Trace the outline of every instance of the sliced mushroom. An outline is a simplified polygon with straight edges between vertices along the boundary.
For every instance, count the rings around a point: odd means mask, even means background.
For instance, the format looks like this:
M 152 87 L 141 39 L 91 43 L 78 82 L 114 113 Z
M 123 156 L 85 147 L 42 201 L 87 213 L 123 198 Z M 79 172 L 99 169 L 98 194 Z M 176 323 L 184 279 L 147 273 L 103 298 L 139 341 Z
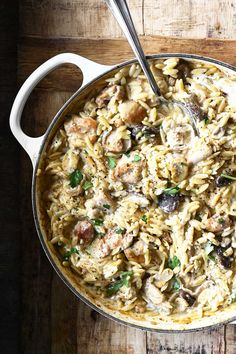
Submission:
M 132 146 L 131 139 L 123 139 L 120 134 L 120 132 L 118 129 L 114 129 L 112 130 L 103 134 L 102 143 L 105 149 L 110 152 L 117 153 L 126 152 L 131 149 L 131 144 Z
M 179 193 L 173 194 L 162 193 L 162 194 L 158 196 L 158 206 L 166 213 L 170 213 L 176 210 L 180 204 L 181 196 Z
M 145 162 L 142 157 L 138 155 L 138 152 L 132 151 L 129 156 L 123 155 L 121 159 L 118 162 L 116 167 L 114 171 L 114 175 L 116 179 L 120 180 L 124 183 L 130 184 L 134 184 L 140 181 L 142 177 L 142 171 L 145 164 Z M 135 161 L 135 156 L 139 156 L 141 158 L 137 161 Z
M 184 83 L 185 82 L 188 77 L 190 77 L 191 70 L 190 63 L 187 61 L 183 59 L 180 59 L 177 66 L 178 72 L 178 79 L 182 79 Z
M 222 188 L 220 187 L 224 187 L 232 183 L 233 181 L 233 180 L 220 175 L 221 176 L 217 176 L 215 180 L 215 182 L 216 186 Z
M 113 86 L 109 86 L 103 89 L 101 93 L 97 96 L 96 101 L 97 104 L 99 108 L 105 107 L 108 104 L 112 97 L 116 98 L 115 99 L 115 100 L 120 101 L 124 98 L 125 94 L 125 92 L 123 86 L 117 85 L 111 85 Z
M 149 303 L 149 301 L 155 305 L 158 305 L 164 302 L 165 298 L 164 294 L 152 283 L 153 279 L 148 278 L 145 283 L 144 286 L 144 294 L 145 298 Z
M 93 226 L 90 222 L 85 220 L 86 221 L 79 221 L 75 226 L 73 231 L 74 235 L 78 237 L 78 239 L 79 243 L 86 246 L 91 243 L 94 237 L 94 230 Z
M 158 288 L 162 288 L 173 276 L 174 274 L 172 269 L 166 268 L 166 270 L 165 268 L 161 274 L 156 274 L 154 277 L 154 283 Z
M 65 130 L 68 136 L 71 137 L 75 137 L 75 139 L 78 135 L 80 138 L 85 138 L 83 137 L 88 136 L 91 142 L 94 143 L 97 139 L 98 137 L 96 133 L 97 125 L 97 123 L 93 118 L 89 117 L 82 118 L 78 116 L 73 114 L 70 120 L 66 121 L 64 124 Z
M 228 256 L 226 256 L 225 257 L 224 252 L 227 250 L 221 247 L 217 247 L 216 249 L 216 253 L 219 258 L 219 259 L 221 263 L 226 269 L 230 269 L 232 265 L 233 260 L 232 257 Z
M 192 114 L 195 118 L 195 119 L 199 121 L 203 120 L 206 116 L 206 114 L 202 109 L 199 103 L 197 95 L 193 94 L 191 94 L 191 96 L 187 99 L 185 101 L 185 105 L 188 110 L 192 112 Z
M 171 179 L 175 182 L 178 183 L 182 181 L 187 178 L 189 169 L 189 166 L 185 158 L 183 157 L 173 156 L 173 158 L 170 164 Z
M 147 113 L 145 109 L 138 103 L 132 100 L 128 100 L 120 104 L 118 109 L 119 109 L 120 116 L 121 118 L 128 127 L 131 127 L 140 123 L 146 117 Z
M 181 289 L 179 291 L 179 295 L 187 302 L 189 306 L 193 306 L 194 302 L 195 304 L 196 298 L 191 295 L 187 292 Z
M 211 218 L 207 219 L 204 224 L 204 228 L 208 231 L 215 233 L 222 232 L 227 228 L 231 226 L 232 223 L 231 220 L 228 215 L 224 215 L 214 214 Z

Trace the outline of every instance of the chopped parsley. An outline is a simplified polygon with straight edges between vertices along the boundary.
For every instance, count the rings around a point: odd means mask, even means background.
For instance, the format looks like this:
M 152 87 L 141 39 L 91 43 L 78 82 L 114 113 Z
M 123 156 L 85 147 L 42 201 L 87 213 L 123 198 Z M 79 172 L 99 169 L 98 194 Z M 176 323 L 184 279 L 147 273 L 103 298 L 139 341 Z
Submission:
M 209 259 L 215 262 L 215 258 L 212 253 L 214 252 L 214 248 L 215 249 L 213 244 L 209 241 L 208 240 L 205 246 L 205 254 L 207 255 L 208 259 Z
M 79 185 L 83 178 L 83 174 L 79 171 L 81 170 L 75 170 L 74 172 L 70 174 L 70 185 L 73 189 L 74 188 Z
M 220 174 L 222 175 L 220 176 L 230 180 L 236 180 L 236 177 L 224 174 Z
M 79 252 L 76 248 L 72 247 L 70 251 L 66 252 L 63 256 L 63 261 L 68 261 L 71 255 L 75 253 L 79 254 Z
M 110 205 L 108 204 L 103 204 L 103 208 L 108 209 L 110 209 Z
M 209 124 L 209 120 L 208 116 L 205 116 L 203 120 L 205 124 L 205 125 Z
M 225 223 L 225 219 L 221 217 L 221 218 L 218 219 L 218 223 L 222 225 L 223 224 Z
M 99 226 L 103 225 L 103 222 L 105 222 L 101 219 L 96 219 L 95 218 L 94 223 L 95 226 Z
M 141 220 L 145 222 L 146 224 L 148 219 L 147 216 L 147 215 L 143 215 L 141 218 Z
M 134 157 L 133 162 L 137 162 L 141 160 L 141 157 L 138 155 L 134 155 Z
M 151 137 L 151 134 L 148 132 L 144 132 L 144 134 L 143 134 L 146 139 L 147 137 L 147 139 Z
M 178 186 L 173 186 L 175 187 L 165 188 L 163 191 L 165 194 L 174 195 L 178 193 L 179 193 L 180 189 Z
M 168 260 L 168 267 L 173 270 L 175 268 L 181 265 L 181 263 L 177 256 L 172 257 L 174 258 Z
M 180 284 L 179 280 L 175 277 L 173 277 L 171 281 L 171 286 L 173 290 L 178 291 L 180 288 Z
M 120 228 L 116 228 L 115 231 L 116 234 L 122 234 L 124 231 L 124 229 Z
M 85 190 L 86 190 L 90 189 L 93 185 L 91 181 L 85 181 L 82 188 Z
M 108 165 L 110 169 L 114 169 L 116 165 L 116 161 L 113 157 L 109 156 L 107 157 L 108 163 Z
M 229 297 L 229 304 L 231 304 L 235 302 L 236 302 L 236 288 L 234 288 L 233 287 L 232 292 Z
M 121 272 L 120 277 L 120 279 L 108 285 L 107 289 L 106 290 L 107 296 L 111 296 L 113 295 L 120 290 L 120 288 L 124 286 L 128 287 L 129 286 L 129 282 L 131 275 L 132 277 L 133 272 L 131 271 L 127 271 L 125 272 Z
M 128 157 L 130 157 L 130 152 L 125 152 L 124 155 Z

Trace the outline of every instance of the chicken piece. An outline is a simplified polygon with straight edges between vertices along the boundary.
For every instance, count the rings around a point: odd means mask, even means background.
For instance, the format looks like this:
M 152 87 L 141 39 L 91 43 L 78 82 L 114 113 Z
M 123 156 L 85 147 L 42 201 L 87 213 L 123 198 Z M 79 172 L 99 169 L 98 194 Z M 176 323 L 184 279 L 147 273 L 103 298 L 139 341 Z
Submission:
M 84 220 L 85 221 L 79 221 L 75 226 L 73 231 L 74 235 L 78 237 L 78 239 L 79 243 L 86 246 L 92 242 L 94 237 L 94 229 L 92 224 L 88 221 Z
M 105 132 L 103 135 L 102 144 L 107 151 L 115 153 L 127 152 L 131 147 L 131 139 L 124 139 L 122 138 L 119 130 L 117 129 L 115 129 L 109 132 Z
M 222 232 L 227 228 L 231 226 L 232 222 L 228 215 L 224 215 L 214 214 L 213 216 L 205 221 L 205 225 L 204 226 L 206 230 L 215 233 Z
M 168 127 L 165 133 L 166 135 L 166 142 L 169 147 L 174 150 L 182 150 L 188 147 L 191 143 L 194 137 L 194 133 L 192 127 L 188 124 L 184 124 L 186 125 L 181 125 L 170 127 Z
M 62 166 L 63 170 L 70 174 L 75 170 L 77 169 L 79 157 L 77 153 L 70 149 L 69 149 L 64 156 L 62 162 Z
M 87 214 L 87 215 L 90 219 L 94 219 L 99 217 L 104 213 L 111 213 L 113 212 L 115 207 L 115 203 L 111 197 L 107 195 L 104 191 L 99 190 L 97 194 L 95 194 L 93 198 L 89 199 L 85 202 L 85 206 Z
M 107 234 L 101 239 L 96 239 L 87 250 L 93 257 L 98 258 L 103 258 L 111 254 L 115 255 L 116 254 L 122 251 L 130 246 L 133 240 L 134 235 L 130 234 L 119 234 L 114 231 L 116 230 L 109 230 Z
M 212 147 L 206 144 L 206 143 L 203 139 L 195 138 L 193 142 L 192 143 L 191 147 L 188 152 L 187 157 L 187 159 L 188 163 L 195 164 L 196 164 L 201 161 L 207 159 L 212 153 Z
M 130 247 L 125 250 L 124 251 L 126 258 L 130 261 L 132 261 L 141 264 L 145 262 L 145 259 L 144 254 L 147 248 L 147 244 L 144 243 L 144 241 L 140 240 L 136 242 Z
M 165 298 L 164 294 L 152 283 L 152 280 L 154 279 L 148 278 L 145 283 L 144 288 L 144 296 L 147 302 L 150 302 L 154 304 L 154 305 L 158 305 L 164 302 Z
M 74 114 L 71 117 L 71 119 L 65 122 L 64 125 L 65 130 L 68 137 L 72 137 L 76 138 L 78 136 L 81 138 L 85 138 L 83 137 L 88 136 L 91 142 L 93 143 L 97 140 L 98 136 L 96 135 L 97 123 L 93 118 L 88 117 L 82 118 Z
M 101 93 L 97 96 L 96 101 L 97 104 L 99 108 L 105 107 L 108 104 L 112 97 L 116 98 L 115 99 L 115 100 L 120 101 L 124 98 L 125 94 L 124 88 L 122 86 L 118 85 L 111 85 L 113 86 L 109 86 L 103 89 Z
M 138 103 L 134 101 L 130 100 L 129 100 L 120 104 L 118 109 L 119 109 L 120 116 L 121 118 L 128 127 L 131 127 L 140 123 L 146 117 L 147 113 L 145 109 Z
M 185 158 L 183 157 L 173 156 L 173 158 L 170 163 L 167 164 L 170 166 L 168 166 L 171 173 L 171 180 L 172 180 L 177 183 L 181 182 L 182 181 L 187 178 L 188 174 L 188 164 Z
M 123 155 L 121 159 L 118 162 L 116 167 L 114 171 L 114 177 L 119 180 L 125 183 L 130 184 L 134 184 L 140 181 L 142 177 L 142 171 L 145 165 L 145 162 L 142 157 L 138 155 L 138 153 L 134 151 L 135 152 L 131 152 L 129 156 Z
M 123 199 L 124 202 L 129 202 L 134 203 L 138 205 L 142 208 L 143 208 L 147 207 L 150 203 L 150 201 L 143 195 L 139 193 L 129 193 L 128 196 Z

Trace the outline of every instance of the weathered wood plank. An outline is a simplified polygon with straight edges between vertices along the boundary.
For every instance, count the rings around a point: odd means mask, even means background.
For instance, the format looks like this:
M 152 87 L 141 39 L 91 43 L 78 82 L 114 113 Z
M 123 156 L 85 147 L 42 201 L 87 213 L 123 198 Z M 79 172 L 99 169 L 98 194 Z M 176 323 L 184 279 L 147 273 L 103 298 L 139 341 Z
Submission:
M 153 0 L 144 0 L 144 13 L 143 17 L 144 21 L 144 35 L 152 35 L 175 36 L 189 38 L 203 38 L 207 37 L 219 39 L 219 38 L 236 39 L 236 2 L 233 0 L 199 0 L 195 1 L 187 0 L 167 0 L 163 1 Z
M 225 354 L 225 331 L 224 327 L 218 328 L 220 329 L 209 331 L 203 331 L 194 333 L 176 334 L 163 334 L 147 333 L 147 354 L 177 354 Z M 233 351 L 227 351 L 228 354 L 233 354 Z
M 83 39 L 51 39 L 28 37 L 22 37 L 20 41 L 18 60 L 18 77 L 21 82 L 39 65 L 51 57 L 59 53 L 66 52 L 73 52 L 103 64 L 115 64 L 134 57 L 131 49 L 126 41 L 122 39 L 91 40 Z M 164 53 L 175 53 L 182 52 L 191 53 L 208 56 L 236 65 L 236 41 L 231 41 L 204 39 L 193 40 L 162 37 L 142 37 L 142 44 L 147 54 Z M 78 69 L 71 65 L 67 65 L 51 74 L 40 83 L 38 87 L 54 91 L 75 91 L 79 86 L 81 82 L 81 76 Z
M 163 1 L 157 0 L 128 0 L 129 6 L 131 10 L 136 28 L 139 34 L 153 35 L 174 36 L 192 38 L 203 38 L 207 37 L 218 38 L 230 38 L 234 39 L 236 36 L 236 4 L 234 0 L 200 0 L 196 1 L 186 0 L 167 0 Z M 35 0 L 20 0 L 21 26 L 21 33 L 25 35 L 42 35 L 46 37 L 67 37 L 106 38 L 117 38 L 122 36 L 121 31 L 103 1 L 99 0 L 47 0 L 43 1 Z
M 77 353 L 96 354 L 146 354 L 146 332 L 137 329 L 131 328 L 121 325 L 102 316 L 79 301 L 78 306 L 77 337 L 78 349 Z

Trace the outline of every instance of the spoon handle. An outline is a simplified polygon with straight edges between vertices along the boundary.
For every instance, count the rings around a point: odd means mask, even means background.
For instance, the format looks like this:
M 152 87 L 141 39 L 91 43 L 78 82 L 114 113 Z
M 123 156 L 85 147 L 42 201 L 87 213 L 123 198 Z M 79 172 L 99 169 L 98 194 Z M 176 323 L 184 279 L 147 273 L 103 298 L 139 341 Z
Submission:
M 161 96 L 160 90 L 152 73 L 148 62 L 145 56 L 135 29 L 126 0 L 105 0 L 105 2 L 109 8 L 119 24 L 131 47 L 135 55 L 138 60 L 141 67 L 146 76 L 153 91 L 157 96 Z

